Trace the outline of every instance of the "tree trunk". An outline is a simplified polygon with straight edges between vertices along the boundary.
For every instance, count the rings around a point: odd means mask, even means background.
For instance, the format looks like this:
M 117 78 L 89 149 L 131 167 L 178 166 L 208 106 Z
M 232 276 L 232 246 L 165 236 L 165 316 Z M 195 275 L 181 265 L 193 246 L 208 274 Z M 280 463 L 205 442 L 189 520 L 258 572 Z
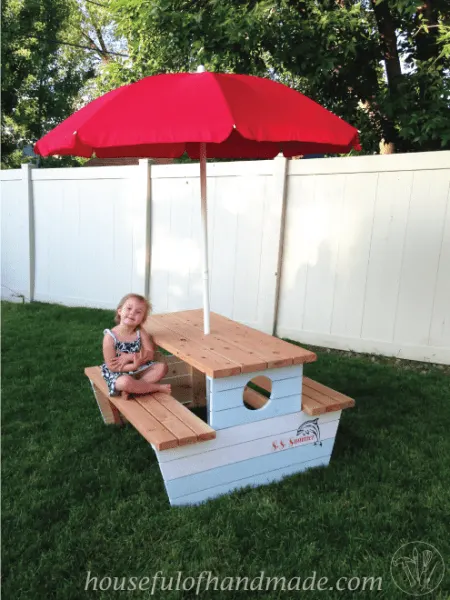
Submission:
M 379 143 L 380 154 L 394 154 L 395 152 L 395 146 L 394 142 L 386 142 L 383 138 Z
M 385 63 L 389 89 L 391 93 L 395 92 L 400 79 L 402 75 L 400 60 L 398 52 L 395 23 L 386 0 L 372 0 L 372 3 L 379 32 L 380 36 L 383 56 Z
M 381 48 L 384 60 L 389 91 L 391 96 L 395 97 L 402 75 L 401 65 L 398 50 L 395 22 L 389 8 L 387 0 L 372 0 L 372 4 L 381 40 Z M 385 154 L 395 152 L 395 144 L 397 136 L 393 122 L 388 119 L 383 119 L 382 126 L 383 135 L 380 144 L 380 153 Z

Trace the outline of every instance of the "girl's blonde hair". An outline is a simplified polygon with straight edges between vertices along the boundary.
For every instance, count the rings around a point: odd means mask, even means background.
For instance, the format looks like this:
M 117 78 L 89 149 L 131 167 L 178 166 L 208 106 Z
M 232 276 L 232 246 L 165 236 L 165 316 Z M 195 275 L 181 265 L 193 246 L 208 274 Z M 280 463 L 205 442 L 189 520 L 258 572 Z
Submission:
M 124 296 L 120 301 L 116 309 L 116 313 L 114 321 L 116 324 L 120 324 L 120 318 L 119 311 L 129 298 L 134 298 L 141 302 L 145 305 L 144 316 L 142 322 L 143 324 L 147 318 L 148 314 L 152 309 L 151 303 L 143 296 L 135 293 L 131 293 Z

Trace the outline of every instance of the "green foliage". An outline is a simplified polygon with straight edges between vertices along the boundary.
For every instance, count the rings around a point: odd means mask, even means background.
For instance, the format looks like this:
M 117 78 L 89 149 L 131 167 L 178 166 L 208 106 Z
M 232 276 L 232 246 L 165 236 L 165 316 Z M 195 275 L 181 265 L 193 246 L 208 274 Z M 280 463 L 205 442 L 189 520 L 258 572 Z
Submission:
M 109 14 L 97 5 L 78 0 L 5 0 L 2 5 L 2 90 L 2 168 L 18 168 L 21 162 L 32 160 L 23 156 L 22 149 L 26 146 L 34 144 L 39 138 L 69 115 L 89 98 L 87 83 L 95 74 L 100 60 L 108 60 L 108 45 L 114 45 L 116 38 Z M 80 161 L 71 157 L 41 159 L 41 164 L 48 166 L 78 165 Z M 108 0 L 101 0 L 105 5 Z
M 252 74 L 276 79 L 306 94 L 358 128 L 365 153 L 377 153 L 381 139 L 394 142 L 399 152 L 450 148 L 449 100 L 450 96 L 450 12 L 448 0 L 436 0 L 425 4 L 420 0 L 239 0 L 128 0 L 5 0 L 2 7 L 3 32 L 2 167 L 17 167 L 24 159 L 20 148 L 32 143 L 86 102 L 112 89 L 150 75 L 165 72 L 193 71 L 202 63 L 208 70 Z M 44 164 L 78 164 L 73 158 L 45 159 Z M 388 45 L 389 31 L 393 37 Z
M 199 63 L 208 69 L 273 77 L 303 92 L 359 128 L 365 153 L 377 152 L 381 138 L 393 138 L 399 151 L 424 150 L 449 147 L 448 101 L 450 41 L 447 4 L 445 0 L 437 0 L 432 11 L 424 12 L 423 3 L 416 0 L 381 0 L 385 9 L 383 24 L 378 23 L 374 15 L 374 0 L 360 2 L 355 0 L 282 0 L 272 1 L 202 0 L 195 3 L 183 0 L 156 0 L 143 4 L 138 0 L 112 0 L 111 8 L 114 12 L 118 32 L 127 40 L 131 58 L 127 66 L 115 64 L 103 80 L 102 91 L 155 73 L 194 70 Z M 385 32 L 381 27 L 390 25 L 397 33 L 394 42 L 403 62 L 401 78 L 397 81 L 387 81 L 383 64 L 388 52 L 383 47 Z

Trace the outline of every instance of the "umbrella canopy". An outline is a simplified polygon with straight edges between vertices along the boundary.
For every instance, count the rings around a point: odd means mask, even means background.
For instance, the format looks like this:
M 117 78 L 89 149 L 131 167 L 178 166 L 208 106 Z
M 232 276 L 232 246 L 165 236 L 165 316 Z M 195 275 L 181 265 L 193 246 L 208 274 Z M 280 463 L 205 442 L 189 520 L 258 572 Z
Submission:
M 273 158 L 282 151 L 285 157 L 316 153 L 345 153 L 353 148 L 360 149 L 357 130 L 307 97 L 278 82 L 253 76 L 205 72 L 168 74 L 147 77 L 135 83 L 118 88 L 93 101 L 72 115 L 36 143 L 35 152 L 44 156 L 53 154 L 91 157 L 94 153 L 101 158 L 127 156 L 175 158 L 186 152 L 192 158 L 200 158 L 199 142 L 207 143 L 207 158 Z
M 35 152 L 43 156 L 54 155 L 74 155 L 89 158 L 94 154 L 99 158 L 122 157 L 176 158 L 187 152 L 191 158 L 200 158 L 203 262 L 204 331 L 209 334 L 209 299 L 206 212 L 206 158 L 273 158 L 281 152 L 287 157 L 316 153 L 345 153 L 359 148 L 358 130 L 305 96 L 278 82 L 253 76 L 206 72 L 200 67 L 197 73 L 165 74 L 147 77 L 135 83 L 118 88 L 93 101 L 72 115 L 38 141 L 35 145 Z

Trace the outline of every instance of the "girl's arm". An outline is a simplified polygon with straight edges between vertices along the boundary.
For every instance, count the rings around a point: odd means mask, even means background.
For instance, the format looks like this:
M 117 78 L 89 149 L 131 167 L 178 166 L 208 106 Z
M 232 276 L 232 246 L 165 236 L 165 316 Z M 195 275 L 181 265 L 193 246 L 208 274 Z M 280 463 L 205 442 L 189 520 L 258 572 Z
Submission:
M 103 353 L 105 364 L 111 372 L 119 372 L 133 369 L 134 362 L 134 354 L 123 354 L 117 358 L 116 355 L 114 340 L 110 335 L 106 334 L 103 341 Z
M 154 359 L 155 348 L 151 336 L 143 329 L 140 330 L 141 342 L 141 350 L 140 352 L 142 363 L 143 364 Z

